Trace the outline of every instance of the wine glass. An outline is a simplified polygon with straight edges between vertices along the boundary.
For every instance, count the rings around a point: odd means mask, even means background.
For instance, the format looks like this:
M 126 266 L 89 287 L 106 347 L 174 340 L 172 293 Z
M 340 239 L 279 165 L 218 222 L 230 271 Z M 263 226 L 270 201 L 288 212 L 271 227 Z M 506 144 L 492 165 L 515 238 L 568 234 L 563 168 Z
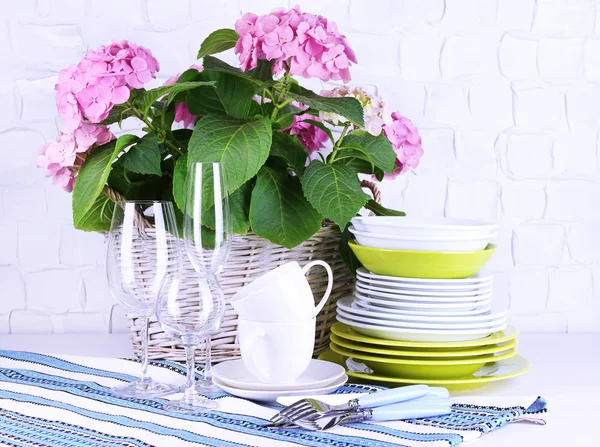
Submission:
M 195 389 L 195 350 L 208 329 L 214 325 L 214 321 L 222 319 L 224 301 L 213 294 L 207 282 L 201 279 L 197 282 L 191 283 L 178 274 L 169 274 L 165 279 L 159 293 L 156 310 L 158 320 L 165 333 L 174 338 L 178 338 L 184 347 L 186 356 L 187 378 L 183 397 L 179 400 L 170 402 L 164 407 L 169 411 L 191 414 L 217 408 L 218 404 L 214 401 L 201 397 Z
M 223 294 L 217 277 L 223 269 L 231 248 L 232 236 L 232 223 L 229 205 L 229 195 L 223 163 L 191 163 L 188 168 L 184 226 L 184 245 L 191 262 L 201 281 L 205 281 L 211 289 L 213 294 L 222 298 Z M 218 330 L 221 320 L 215 320 L 212 329 L 206 335 L 204 342 L 206 349 L 206 363 L 201 380 L 198 381 L 198 390 L 204 394 L 213 393 L 219 389 L 213 384 L 211 376 L 210 345 L 210 335 Z
M 114 208 L 109 235 L 107 253 L 107 274 L 109 287 L 116 300 L 137 314 L 141 329 L 140 332 L 142 344 L 141 363 L 141 375 L 136 381 L 111 389 L 118 396 L 147 398 L 167 395 L 178 391 L 178 387 L 154 381 L 148 374 L 148 328 L 149 318 L 154 312 L 159 290 L 166 275 L 180 271 L 182 252 L 172 203 L 164 201 L 140 201 L 121 201 Z

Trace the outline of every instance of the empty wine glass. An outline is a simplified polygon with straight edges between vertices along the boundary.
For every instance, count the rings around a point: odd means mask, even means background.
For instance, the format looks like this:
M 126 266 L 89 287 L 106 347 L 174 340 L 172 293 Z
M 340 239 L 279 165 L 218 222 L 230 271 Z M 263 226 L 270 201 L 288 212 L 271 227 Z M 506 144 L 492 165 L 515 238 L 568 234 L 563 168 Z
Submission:
M 208 329 L 214 325 L 214 321 L 222 318 L 224 303 L 221 298 L 213 294 L 207 282 L 202 279 L 192 283 L 184 279 L 179 275 L 168 275 L 163 282 L 158 298 L 156 311 L 158 320 L 166 334 L 174 338 L 178 338 L 184 347 L 186 355 L 187 379 L 182 399 L 169 402 L 165 408 L 170 411 L 191 414 L 219 407 L 216 402 L 200 396 L 195 387 L 195 350 Z
M 107 250 L 107 274 L 109 287 L 116 300 L 137 314 L 139 323 L 142 346 L 141 359 L 141 377 L 132 383 L 113 388 L 112 391 L 119 396 L 148 398 L 167 395 L 178 391 L 178 387 L 154 381 L 148 374 L 148 326 L 149 318 L 154 312 L 159 290 L 166 275 L 180 271 L 182 252 L 172 203 L 164 201 L 125 201 L 115 206 L 112 218 Z
M 230 212 L 227 182 L 223 163 L 191 163 L 188 168 L 186 199 L 184 225 L 184 243 L 186 251 L 195 270 L 200 277 L 212 290 L 213 295 L 222 297 L 223 293 L 217 276 L 222 272 L 231 247 L 232 237 L 232 224 Z M 211 394 L 219 390 L 212 382 L 211 373 L 210 334 L 216 332 L 220 325 L 220 320 L 214 320 L 213 328 L 206 334 L 205 342 L 206 350 L 206 362 L 202 377 L 198 382 L 198 391 L 204 394 Z

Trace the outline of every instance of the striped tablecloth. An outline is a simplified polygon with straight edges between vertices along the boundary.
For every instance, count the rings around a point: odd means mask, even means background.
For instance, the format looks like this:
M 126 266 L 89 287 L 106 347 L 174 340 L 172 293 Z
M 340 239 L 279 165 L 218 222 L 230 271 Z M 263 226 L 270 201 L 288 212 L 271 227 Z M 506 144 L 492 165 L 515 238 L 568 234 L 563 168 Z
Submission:
M 19 446 L 121 446 L 125 447 L 160 446 L 170 447 L 199 445 L 214 446 L 335 446 L 339 447 L 426 446 L 453 446 L 478 437 L 507 423 L 526 418 L 546 418 L 546 406 L 542 398 L 528 397 L 506 405 L 505 401 L 486 398 L 485 405 L 469 403 L 469 399 L 461 398 L 461 403 L 454 404 L 452 414 L 438 418 L 382 423 L 357 423 L 335 428 L 326 432 L 314 432 L 296 429 L 274 430 L 261 427 L 278 411 L 276 407 L 264 406 L 223 393 L 215 398 L 220 403 L 217 410 L 191 416 L 170 413 L 162 408 L 167 399 L 144 399 L 120 398 L 110 394 L 111 387 L 134 379 L 139 370 L 139 363 L 130 360 L 66 356 L 58 357 L 26 352 L 0 351 L 0 440 L 3 445 Z M 156 361 L 150 366 L 153 379 L 182 385 L 185 380 L 184 367 L 176 363 Z M 338 393 L 370 392 L 377 388 L 361 385 L 346 385 Z M 531 426 L 532 430 L 544 428 Z

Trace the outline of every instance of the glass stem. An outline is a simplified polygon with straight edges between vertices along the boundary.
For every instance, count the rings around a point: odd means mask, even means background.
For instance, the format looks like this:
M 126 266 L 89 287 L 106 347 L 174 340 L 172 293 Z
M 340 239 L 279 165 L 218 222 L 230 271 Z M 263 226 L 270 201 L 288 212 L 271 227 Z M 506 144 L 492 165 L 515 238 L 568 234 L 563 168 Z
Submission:
M 186 357 L 187 377 L 184 394 L 184 399 L 189 403 L 191 403 L 196 395 L 195 386 L 195 345 L 190 345 L 186 344 L 184 346 Z
M 211 359 L 211 335 L 207 335 L 205 338 L 205 366 L 203 370 L 202 379 L 205 382 L 212 382 Z
M 148 373 L 148 333 L 149 317 L 139 317 L 141 329 L 140 333 L 141 335 L 142 348 L 141 367 L 141 373 L 140 382 L 150 382 L 151 378 Z

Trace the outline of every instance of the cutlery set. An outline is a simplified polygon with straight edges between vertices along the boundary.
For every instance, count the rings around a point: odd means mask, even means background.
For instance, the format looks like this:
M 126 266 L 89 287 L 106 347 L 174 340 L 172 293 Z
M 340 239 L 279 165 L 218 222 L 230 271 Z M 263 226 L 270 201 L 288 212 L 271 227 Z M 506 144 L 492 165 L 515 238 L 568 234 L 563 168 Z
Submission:
M 383 421 L 418 418 L 440 416 L 451 412 L 451 405 L 448 391 L 443 388 L 436 388 L 423 385 L 416 385 L 395 389 L 391 389 L 377 392 L 351 400 L 341 405 L 329 405 L 322 401 L 310 398 L 304 398 L 286 407 L 273 417 L 266 427 L 279 428 L 302 428 L 310 430 L 325 430 L 334 427 L 339 424 L 364 421 Z

